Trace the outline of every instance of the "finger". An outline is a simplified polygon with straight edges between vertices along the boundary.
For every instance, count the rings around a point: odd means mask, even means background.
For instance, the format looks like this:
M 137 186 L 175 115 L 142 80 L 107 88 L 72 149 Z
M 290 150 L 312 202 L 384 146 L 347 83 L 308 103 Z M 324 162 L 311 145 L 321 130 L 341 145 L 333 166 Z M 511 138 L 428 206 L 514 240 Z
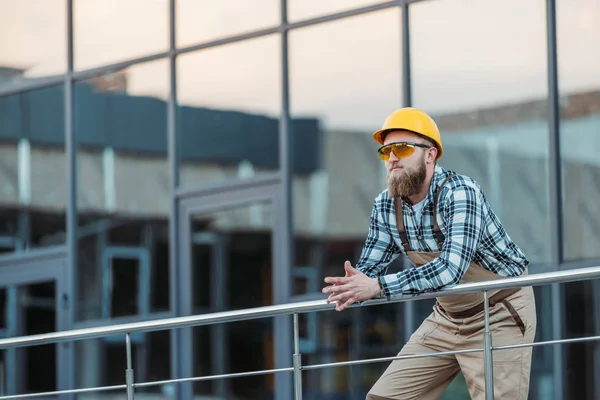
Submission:
M 332 286 L 327 286 L 322 289 L 322 293 L 324 294 L 345 292 L 345 291 L 349 290 L 349 286 L 347 285 L 330 285 Z
M 332 294 L 327 298 L 326 303 L 329 304 L 339 302 L 345 302 L 346 300 L 346 298 L 345 297 L 338 294 Z
M 347 261 L 344 263 L 345 277 L 350 277 L 352 275 L 349 271 L 349 266 L 351 269 L 351 265 L 350 261 Z
M 341 301 L 337 303 L 336 308 L 337 311 L 342 311 L 352 305 L 355 301 L 355 297 L 353 296 L 352 296 L 343 302 Z
M 349 276 L 355 275 L 360 273 L 360 271 L 359 271 L 351 265 L 350 261 L 346 261 L 344 265 L 344 268 L 346 272 L 346 275 Z
M 342 303 L 346 302 L 349 298 L 353 297 L 352 294 L 344 293 L 342 293 L 338 294 L 331 294 L 327 300 L 328 303 L 333 303 L 335 302 Z
M 328 283 L 336 285 L 342 285 L 349 282 L 350 278 L 348 277 L 326 277 L 324 280 L 325 283 Z

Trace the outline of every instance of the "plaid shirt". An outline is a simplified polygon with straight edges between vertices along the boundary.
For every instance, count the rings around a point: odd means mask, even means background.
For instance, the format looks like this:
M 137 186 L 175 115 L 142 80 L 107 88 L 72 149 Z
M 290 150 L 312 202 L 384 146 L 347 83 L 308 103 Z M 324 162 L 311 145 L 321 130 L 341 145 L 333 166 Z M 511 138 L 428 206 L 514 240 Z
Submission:
M 445 237 L 445 242 L 438 258 L 418 268 L 408 268 L 396 274 L 385 275 L 388 265 L 401 254 L 405 254 L 397 228 L 393 200 L 386 189 L 375 199 L 367 238 L 356 268 L 370 277 L 378 277 L 383 290 L 380 296 L 389 296 L 403 293 L 414 294 L 438 290 L 446 286 L 459 283 L 472 260 L 488 270 L 505 277 L 521 275 L 529 263 L 524 254 L 511 239 L 492 210 L 479 185 L 471 178 L 461 175 L 456 175 L 444 184 L 439 197 L 437 218 L 440 229 Z M 435 192 L 446 177 L 454 173 L 437 165 L 428 193 L 424 201 L 422 212 L 422 221 L 416 221 L 415 214 L 409 204 L 402 202 L 403 218 L 411 250 L 422 252 L 439 252 L 433 229 L 433 204 Z

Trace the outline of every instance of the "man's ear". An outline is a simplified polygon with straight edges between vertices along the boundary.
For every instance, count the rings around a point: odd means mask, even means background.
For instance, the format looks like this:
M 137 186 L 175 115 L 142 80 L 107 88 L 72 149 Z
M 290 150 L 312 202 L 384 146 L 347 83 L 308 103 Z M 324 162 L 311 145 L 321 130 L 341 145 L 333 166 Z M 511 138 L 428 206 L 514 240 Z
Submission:
M 437 147 L 433 147 L 429 149 L 428 150 L 427 155 L 427 159 L 428 163 L 434 163 L 436 159 L 438 152 L 438 151 Z

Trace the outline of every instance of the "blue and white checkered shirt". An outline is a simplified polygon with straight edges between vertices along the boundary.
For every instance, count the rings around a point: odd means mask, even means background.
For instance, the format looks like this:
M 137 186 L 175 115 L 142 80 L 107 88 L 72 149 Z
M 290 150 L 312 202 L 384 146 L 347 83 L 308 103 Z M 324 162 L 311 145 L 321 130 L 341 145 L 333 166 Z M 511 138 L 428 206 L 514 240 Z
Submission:
M 466 176 L 457 174 L 445 183 L 439 196 L 437 220 L 441 231 L 446 238 L 439 257 L 418 268 L 409 268 L 395 274 L 385 275 L 389 264 L 401 254 L 406 254 L 402 246 L 396 223 L 394 203 L 386 188 L 374 201 L 367 238 L 356 268 L 370 277 L 379 277 L 383 292 L 380 296 L 387 296 L 404 293 L 413 294 L 438 290 L 446 286 L 459 283 L 472 260 L 484 268 L 505 277 L 520 276 L 529 264 L 524 254 L 511 239 L 492 210 L 480 186 L 472 179 Z M 413 251 L 426 252 L 440 252 L 435 238 L 433 220 L 433 205 L 435 192 L 446 177 L 455 173 L 437 165 L 428 194 L 424 200 L 422 214 L 422 222 L 416 221 L 415 214 L 411 206 L 402 200 L 403 219 L 410 247 Z

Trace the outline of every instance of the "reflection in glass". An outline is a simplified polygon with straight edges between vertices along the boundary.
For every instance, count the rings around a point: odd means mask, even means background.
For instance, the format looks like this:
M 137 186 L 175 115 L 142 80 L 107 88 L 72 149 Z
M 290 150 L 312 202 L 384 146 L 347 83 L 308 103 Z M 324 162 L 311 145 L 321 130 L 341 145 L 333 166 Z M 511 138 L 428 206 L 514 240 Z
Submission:
M 600 50 L 597 45 L 600 40 L 600 3 L 592 1 L 562 1 L 557 1 L 557 30 L 560 103 L 560 130 L 563 184 L 563 192 L 564 256 L 566 260 L 578 260 L 600 257 L 600 216 L 597 199 L 600 195 L 600 166 L 598 154 L 600 154 L 600 79 L 598 72 L 600 68 Z
M 281 81 L 280 76 L 280 40 L 278 35 L 265 37 L 182 55 L 177 58 L 177 91 L 179 106 L 177 110 L 178 126 L 180 184 L 185 187 L 213 184 L 228 178 L 248 178 L 264 172 L 276 170 L 279 166 L 278 143 Z
M 313 167 L 305 173 L 295 173 L 293 177 L 293 214 L 295 239 L 299 248 L 296 253 L 298 267 L 319 264 L 318 247 L 329 243 L 332 252 L 341 251 L 336 271 L 342 271 L 344 260 L 354 260 L 366 236 L 373 200 L 385 187 L 383 166 L 376 152 L 377 146 L 369 134 L 380 127 L 388 112 L 400 106 L 401 90 L 400 43 L 399 30 L 400 16 L 397 8 L 291 31 L 290 36 L 290 88 L 292 117 L 312 117 L 318 121 L 314 139 L 315 151 L 303 154 L 303 158 L 314 158 Z M 382 53 L 374 49 L 373 42 L 388 50 Z M 293 137 L 292 146 L 298 145 Z
M 3 97 L 0 97 L 0 189 L 0 252 L 4 253 L 25 251 L 36 248 L 61 245 L 65 243 L 65 213 L 67 201 L 67 183 L 64 126 L 64 90 L 62 86 L 54 86 Z
M 211 0 L 207 1 L 187 0 L 176 0 L 176 29 L 177 47 L 184 47 L 223 38 L 242 34 L 279 25 L 281 19 L 280 14 L 280 0 Z
M 538 346 L 533 348 L 531 372 L 531 381 L 529 394 L 529 398 L 544 400 L 552 397 L 553 393 L 554 379 L 553 362 L 554 352 L 560 349 L 555 346 Z M 548 341 L 556 339 L 552 331 L 553 321 L 555 316 L 552 311 L 552 290 L 551 286 L 546 285 L 533 287 L 537 311 L 537 327 L 534 342 Z
M 293 294 L 298 295 L 311 294 L 319 299 L 324 277 L 342 274 L 344 261 L 356 262 L 367 233 L 373 200 L 385 187 L 383 166 L 376 152 L 377 146 L 370 136 L 381 124 L 389 112 L 401 106 L 400 10 L 393 8 L 346 19 L 289 31 L 291 117 L 314 118 L 319 122 L 314 129 L 314 150 L 297 156 L 313 160 L 311 169 L 303 173 L 293 172 L 293 225 L 295 252 Z M 338 314 L 321 314 L 318 319 L 312 313 L 306 317 L 307 328 L 304 339 L 315 362 L 337 361 L 395 354 L 401 349 L 395 338 L 404 331 L 396 315 L 403 305 L 373 307 L 368 310 L 345 312 Z M 307 390 L 314 395 L 363 398 L 385 365 L 375 365 L 308 372 Z M 360 354 L 355 352 L 356 346 L 349 343 L 351 334 L 365 339 L 353 341 L 363 349 Z M 328 321 L 333 318 L 345 321 L 329 327 Z M 293 136 L 292 147 L 298 146 L 297 136 Z M 317 351 L 327 356 L 317 357 Z M 360 329 L 361 320 L 366 324 Z M 315 325 L 319 333 L 313 331 Z
M 319 122 L 315 144 L 318 150 L 303 157 L 316 157 L 313 168 L 305 174 L 294 174 L 294 229 L 297 239 L 302 235 L 343 238 L 350 241 L 364 241 L 373 199 L 384 187 L 383 167 L 376 153 L 376 143 L 371 140 L 370 133 L 379 128 L 388 112 L 400 106 L 401 90 L 400 75 L 399 12 L 394 9 L 374 13 L 290 32 L 290 74 L 291 116 L 315 117 Z M 383 56 L 373 49 L 373 41 L 388 49 Z M 342 65 L 340 59 L 346 60 Z
M 404 337 L 398 333 L 403 331 L 403 317 L 396 304 L 364 308 L 352 308 L 342 312 L 330 311 L 307 313 L 300 321 L 301 350 L 303 365 L 310 365 L 362 360 L 395 356 L 404 342 Z M 375 362 L 343 367 L 325 368 L 305 371 L 303 375 L 304 395 L 308 398 L 316 398 L 364 399 L 368 391 L 387 368 L 390 362 Z M 310 330 L 314 324 L 317 328 L 315 334 L 311 336 Z
M 564 284 L 565 309 L 564 330 L 565 338 L 576 338 L 593 336 L 600 334 L 598 326 L 598 320 L 600 313 L 598 297 L 600 286 L 600 280 L 573 282 Z M 565 373 L 565 392 L 568 398 L 596 398 L 599 388 L 597 379 L 600 375 L 598 360 L 598 341 L 592 341 L 565 345 L 564 369 Z
M 117 335 L 104 338 L 78 341 L 75 345 L 75 349 L 78 365 L 76 377 L 77 388 L 85 388 L 101 386 L 123 385 L 125 381 L 126 361 L 126 352 L 125 335 Z M 133 333 L 131 337 L 132 360 L 136 383 L 140 383 L 167 380 L 171 378 L 170 353 L 170 330 L 153 332 Z M 160 385 L 162 386 L 139 387 L 135 389 L 136 396 L 151 396 L 156 399 L 169 399 L 168 394 L 172 393 L 172 385 Z
M 206 214 L 194 214 L 191 221 L 192 287 L 193 314 L 197 314 L 272 305 L 272 242 L 273 220 L 271 203 L 254 203 L 250 205 Z M 272 319 L 267 318 L 249 321 L 193 328 L 194 348 L 194 376 L 269 369 L 274 367 Z M 196 383 L 195 388 L 196 394 L 249 399 L 258 394 L 273 392 L 272 376 L 256 376 L 245 378 Z
M 550 260 L 550 245 L 548 225 L 548 176 L 547 167 L 548 145 L 547 109 L 546 36 L 545 13 L 543 4 L 534 3 L 524 6 L 521 18 L 515 20 L 504 2 L 495 2 L 475 7 L 465 2 L 424 2 L 411 6 L 412 32 L 411 39 L 412 59 L 414 105 L 432 114 L 440 127 L 445 151 L 440 163 L 445 167 L 470 176 L 478 181 L 509 234 L 524 251 L 532 263 L 544 263 Z M 506 17 L 511 19 L 511 34 L 507 36 L 502 22 Z M 478 32 L 478 40 L 473 40 L 472 32 Z
M 73 0 L 74 58 L 74 68 L 78 70 L 94 68 L 102 65 L 115 63 L 153 54 L 167 51 L 169 47 L 169 1 L 125 0 Z
M 2 311 L 2 328 L 0 332 L 0 337 L 7 338 L 50 333 L 56 331 L 57 326 L 56 297 L 57 286 L 55 281 L 44 281 L 31 284 L 17 284 L 3 280 L 0 284 L 7 285 L 0 288 Z M 0 357 L 0 361 L 2 368 L 2 395 L 18 395 L 36 393 L 57 390 L 57 379 L 59 375 L 55 368 L 48 368 L 49 365 L 56 365 L 57 359 L 57 346 L 49 344 L 18 349 L 4 349 Z
M 151 312 L 168 310 L 168 223 L 170 203 L 166 137 L 166 102 L 168 78 L 168 61 L 160 60 L 99 76 L 75 85 L 75 132 L 78 142 L 77 156 L 78 208 L 79 222 L 78 265 L 79 297 L 78 319 L 82 320 L 140 316 L 146 316 Z
M 17 1 L 4 0 L 0 2 L 0 58 L 0 87 L 24 82 L 31 83 L 47 77 L 64 73 L 66 69 L 66 2 L 62 0 L 50 0 L 44 1 L 22 0 Z

